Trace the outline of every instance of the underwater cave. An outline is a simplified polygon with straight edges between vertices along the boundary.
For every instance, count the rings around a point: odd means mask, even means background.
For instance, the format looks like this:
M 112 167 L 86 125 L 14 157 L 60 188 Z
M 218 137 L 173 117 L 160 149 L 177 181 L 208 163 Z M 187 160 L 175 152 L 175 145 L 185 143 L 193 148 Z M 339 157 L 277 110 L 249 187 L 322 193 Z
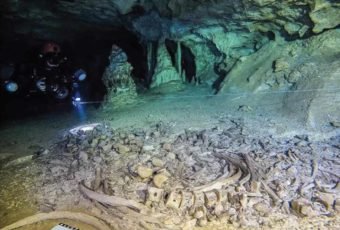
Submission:
M 245 1 L 222 0 L 210 1 L 148 0 L 110 0 L 106 1 L 84 0 L 27 1 L 2 0 L 0 7 L 0 229 L 8 230 L 15 229 L 62 230 L 73 229 L 100 230 L 123 229 L 339 229 L 340 223 L 340 45 L 340 5 L 336 0 L 305 0 L 297 1 L 249 0 Z

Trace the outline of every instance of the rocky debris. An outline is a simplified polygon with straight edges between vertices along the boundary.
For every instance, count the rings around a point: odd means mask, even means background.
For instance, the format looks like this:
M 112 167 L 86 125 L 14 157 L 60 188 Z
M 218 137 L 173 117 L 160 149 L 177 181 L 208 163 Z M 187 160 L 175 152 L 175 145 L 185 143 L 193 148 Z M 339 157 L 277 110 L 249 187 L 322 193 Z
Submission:
M 117 144 L 115 147 L 116 151 L 121 154 L 127 154 L 130 150 L 130 148 L 129 147 L 122 144 Z
M 166 175 L 162 174 L 158 174 L 153 177 L 153 181 L 154 185 L 158 188 L 162 188 L 164 183 L 168 180 L 168 177 Z
M 289 70 L 289 64 L 285 59 L 281 58 L 280 58 L 276 60 L 275 59 L 274 66 L 274 72 L 278 72 L 287 70 L 288 68 Z
M 323 193 L 320 192 L 317 194 L 317 198 L 320 200 L 327 210 L 332 210 L 333 208 L 333 206 L 335 202 L 335 198 L 333 194 Z
M 291 203 L 292 209 L 298 214 L 300 214 L 304 216 L 315 216 L 315 212 L 311 207 L 311 205 L 309 201 L 303 198 L 301 198 L 299 199 L 293 200 Z
M 25 156 L 14 159 L 7 162 L 2 165 L 3 168 L 7 168 L 23 164 L 28 162 L 32 160 L 33 156 L 34 155 L 27 155 L 29 156 Z M 0 162 L 2 163 L 1 160 Z
M 137 169 L 137 172 L 140 177 L 144 179 L 151 177 L 153 173 L 153 170 L 150 168 L 145 167 L 141 166 L 140 165 Z
M 338 212 L 340 212 L 340 198 L 338 198 L 337 200 L 336 198 L 335 205 L 335 210 Z
M 125 207 L 124 221 L 133 226 L 138 226 L 142 223 L 159 228 L 166 226 L 170 228 L 180 227 L 205 226 L 213 221 L 226 219 L 230 225 L 246 227 L 258 227 L 266 224 L 274 213 L 284 219 L 292 215 L 312 217 L 323 215 L 331 215 L 339 209 L 338 194 L 335 186 L 339 177 L 329 169 L 336 169 L 337 155 L 340 151 L 336 146 L 340 137 L 335 137 L 326 141 L 313 142 L 307 135 L 297 136 L 290 139 L 281 139 L 270 136 L 252 136 L 246 133 L 242 120 L 230 120 L 223 125 L 205 130 L 187 129 L 180 133 L 174 135 L 167 124 L 159 123 L 147 129 L 115 130 L 102 124 L 89 131 L 66 135 L 64 140 L 50 150 L 51 154 L 40 156 L 34 160 L 44 170 L 39 182 L 45 186 L 36 185 L 43 190 L 36 193 L 40 196 L 38 203 L 43 204 L 48 200 L 49 205 L 56 210 L 63 209 L 66 203 L 94 205 L 87 198 L 94 199 L 100 203 L 111 206 L 110 210 L 103 209 L 110 217 L 120 215 L 121 207 Z M 129 152 L 122 154 L 117 150 L 119 145 L 127 146 Z M 104 151 L 106 145 L 114 147 Z M 118 218 L 116 222 L 121 223 L 122 219 Z M 80 192 L 78 184 L 82 184 Z
M 240 105 L 238 109 L 238 111 L 245 112 L 250 112 L 254 110 L 250 107 L 251 106 L 246 105 Z
M 287 77 L 287 81 L 290 83 L 296 83 L 300 78 L 301 80 L 302 76 L 301 72 L 300 72 L 297 70 L 293 70 Z
M 164 165 L 164 163 L 161 159 L 155 158 L 151 160 L 153 161 L 152 162 L 153 166 L 158 167 L 163 167 Z

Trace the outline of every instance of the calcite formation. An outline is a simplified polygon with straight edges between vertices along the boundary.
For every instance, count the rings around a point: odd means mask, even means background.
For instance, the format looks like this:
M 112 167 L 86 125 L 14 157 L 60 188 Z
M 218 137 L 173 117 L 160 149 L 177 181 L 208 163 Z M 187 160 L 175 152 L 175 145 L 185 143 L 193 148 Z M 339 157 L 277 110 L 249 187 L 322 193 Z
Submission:
M 157 66 L 156 66 L 152 84 L 150 85 L 153 87 L 159 86 L 159 85 L 173 81 L 181 81 L 181 77 L 176 69 L 173 65 L 171 61 L 170 55 L 166 49 L 165 44 L 161 44 L 158 48 L 157 59 Z
M 131 74 L 132 68 L 131 64 L 128 62 L 126 53 L 119 47 L 113 44 L 111 54 L 109 58 L 109 65 L 106 69 L 102 78 L 105 85 L 108 91 L 106 99 L 108 104 L 110 104 L 115 107 L 123 106 L 133 102 L 137 94 L 136 91 L 136 86 Z

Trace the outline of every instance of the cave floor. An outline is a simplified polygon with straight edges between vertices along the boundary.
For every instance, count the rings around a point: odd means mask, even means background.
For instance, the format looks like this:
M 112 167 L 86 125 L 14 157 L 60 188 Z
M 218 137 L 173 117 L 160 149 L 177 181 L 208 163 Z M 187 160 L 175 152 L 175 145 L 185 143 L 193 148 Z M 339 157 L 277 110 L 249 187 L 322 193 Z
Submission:
M 171 132 L 160 139 L 158 144 L 164 143 L 165 138 L 171 140 L 185 130 L 217 130 L 237 124 L 241 134 L 250 140 L 253 138 L 270 137 L 270 141 L 280 140 L 279 143 L 296 138 L 306 142 L 304 147 L 320 142 L 324 146 L 334 151 L 329 157 L 338 165 L 339 160 L 339 146 L 331 142 L 331 138 L 339 138 L 339 129 L 329 127 L 321 132 L 305 127 L 302 120 L 283 114 L 281 102 L 283 94 L 229 94 L 213 95 L 207 87 L 188 85 L 184 87 L 180 84 L 173 83 L 143 95 L 134 104 L 118 109 L 107 109 L 103 111 L 89 106 L 80 114 L 78 109 L 72 112 L 46 115 L 20 121 L 14 121 L 2 126 L 0 132 L 0 176 L 1 180 L 0 189 L 0 228 L 17 220 L 40 211 L 58 210 L 75 204 L 63 206 L 48 200 L 47 196 L 61 196 L 55 191 L 47 191 L 48 189 L 57 190 L 62 181 L 46 176 L 46 169 L 56 167 L 45 162 L 56 157 L 48 154 L 43 156 L 43 163 L 32 160 L 32 156 L 39 148 L 48 149 L 60 140 L 69 129 L 82 124 L 98 122 L 108 124 L 115 129 L 125 130 L 138 129 L 152 130 L 156 124 L 164 124 Z M 313 228 L 326 229 L 340 229 L 340 221 L 339 214 L 328 214 L 296 219 L 296 216 L 283 220 L 268 221 L 263 228 L 272 229 L 287 229 L 292 227 L 303 229 Z M 214 220 L 202 229 L 235 229 L 241 227 L 239 223 L 232 224 Z M 30 226 L 22 229 L 46 229 L 59 222 L 55 221 Z M 64 223 L 75 224 L 82 229 L 91 229 L 91 227 L 79 225 L 79 223 L 65 220 Z M 76 198 L 65 195 L 64 203 Z M 38 194 L 38 199 L 32 198 L 32 192 Z M 335 171 L 333 177 L 339 179 L 338 171 Z M 43 206 L 44 201 L 52 206 Z M 85 201 L 86 206 L 78 206 L 80 210 L 88 205 Z M 339 165 L 333 167 L 338 170 Z M 335 194 L 338 198 L 339 191 Z M 94 169 L 89 166 L 88 170 Z

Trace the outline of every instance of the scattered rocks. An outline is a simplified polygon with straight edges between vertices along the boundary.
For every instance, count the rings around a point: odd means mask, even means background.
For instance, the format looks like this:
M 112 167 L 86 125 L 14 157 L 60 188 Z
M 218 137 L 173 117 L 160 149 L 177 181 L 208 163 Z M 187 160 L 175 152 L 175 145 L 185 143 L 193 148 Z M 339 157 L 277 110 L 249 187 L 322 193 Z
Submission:
M 82 151 L 79 153 L 79 154 L 78 158 L 80 162 L 84 163 L 88 163 L 88 154 L 86 152 Z
M 99 142 L 99 138 L 94 138 L 96 139 L 93 139 L 91 143 L 91 147 L 96 147 L 97 146 Z
M 255 210 L 261 213 L 261 214 L 265 214 L 265 215 L 269 214 L 271 210 L 270 206 L 263 202 L 259 202 L 261 203 L 258 203 L 253 206 Z
M 167 154 L 167 158 L 172 159 L 170 160 L 175 160 L 176 158 L 176 154 L 170 152 L 170 153 Z
M 317 216 L 318 214 L 312 207 L 309 201 L 303 198 L 298 198 L 300 199 L 293 200 L 291 204 L 293 210 L 298 214 L 303 215 L 301 216 L 306 216 L 310 217 Z
M 194 216 L 196 219 L 200 219 L 204 217 L 205 217 L 205 212 L 203 211 L 205 210 L 200 209 L 196 210 L 196 211 L 194 215 Z
M 197 220 L 195 219 L 188 221 L 183 225 L 182 230 L 192 230 L 195 226 L 197 222 Z
M 337 198 L 335 202 L 334 209 L 338 212 L 340 212 L 340 198 L 339 198 L 338 199 Z
M 314 217 L 319 215 L 319 213 L 315 211 L 312 207 L 307 205 L 302 205 L 304 206 L 301 206 L 300 210 L 300 214 L 304 215 L 302 216 Z
M 199 225 L 197 226 L 203 227 L 207 225 L 208 223 L 207 219 L 205 218 L 200 218 L 202 219 L 199 219 L 197 224 Z
M 153 166 L 158 167 L 163 167 L 164 166 L 164 162 L 158 158 L 153 158 L 152 161 Z
M 144 145 L 143 147 L 143 151 L 153 151 L 155 149 L 153 145 Z
M 53 175 L 57 176 L 64 173 L 68 171 L 68 168 L 60 166 L 55 166 L 50 169 L 50 170 Z
M 274 72 L 279 72 L 284 71 L 288 69 L 289 69 L 289 64 L 284 58 L 281 58 L 277 59 L 274 63 Z
M 112 150 L 112 145 L 111 144 L 107 144 L 105 145 L 104 145 L 101 147 L 104 152 L 110 152 L 108 151 Z
M 142 166 L 138 166 L 137 171 L 138 175 L 142 178 L 145 179 L 151 177 L 153 174 L 153 170 L 150 168 Z
M 8 162 L 6 164 L 5 163 L 3 167 L 6 168 L 15 166 L 23 164 L 28 162 L 32 160 L 33 156 L 31 155 L 26 156 L 20 157 L 18 158 Z
M 165 151 L 170 152 L 172 149 L 172 145 L 169 143 L 164 143 L 162 147 Z
M 335 199 L 334 195 L 326 193 L 323 193 L 319 192 L 317 196 L 319 200 L 320 200 L 322 204 L 324 204 L 327 210 L 329 210 L 333 209 L 333 204 L 334 206 Z
M 287 81 L 290 83 L 296 83 L 300 78 L 301 80 L 302 75 L 300 71 L 296 70 L 294 70 L 290 73 L 289 74 L 287 78 Z
M 130 152 L 130 148 L 129 147 L 122 144 L 117 144 L 115 147 L 115 149 L 118 153 L 123 154 L 123 155 L 128 153 Z
M 45 198 L 57 202 L 56 196 L 70 196 L 70 200 L 79 200 L 78 187 L 80 181 L 88 187 L 101 193 L 125 198 L 142 204 L 156 212 L 160 211 L 172 218 L 165 223 L 179 226 L 192 218 L 197 226 L 205 226 L 207 222 L 219 219 L 226 214 L 233 225 L 243 227 L 266 223 L 274 209 L 277 214 L 289 213 L 290 209 L 288 201 L 292 199 L 291 206 L 294 214 L 308 217 L 317 216 L 326 210 L 332 212 L 339 209 L 339 202 L 314 185 L 304 184 L 311 176 L 311 163 L 314 158 L 310 153 L 311 139 L 304 134 L 290 139 L 277 140 L 272 137 L 251 137 L 246 135 L 243 123 L 238 120 L 232 120 L 227 126 L 203 130 L 186 130 L 176 136 L 169 135 L 163 125 L 157 126 L 147 132 L 135 131 L 115 131 L 105 127 L 97 127 L 93 133 L 71 135 L 55 149 L 51 149 L 52 154 L 41 156 L 36 159 L 45 170 L 42 181 Z M 317 180 L 333 186 L 339 179 L 331 174 L 325 177 L 323 173 L 316 173 Z M 332 143 L 319 150 L 319 154 L 326 158 L 336 147 L 339 140 L 335 138 Z M 225 186 L 219 184 L 215 189 L 193 190 L 195 188 L 211 188 L 211 183 L 228 180 L 236 176 L 238 180 Z M 330 163 L 321 158 L 317 161 L 320 169 L 328 167 Z M 183 216 L 175 224 L 171 215 Z M 51 195 L 56 187 L 63 188 L 57 195 Z M 112 146 L 112 149 L 108 148 L 104 151 L 104 146 Z M 158 133 L 153 139 L 151 133 Z M 281 201 L 285 201 L 285 205 L 280 205 Z M 94 147 L 90 143 L 97 143 Z
M 250 112 L 254 110 L 250 107 L 251 106 L 246 105 L 240 105 L 238 109 L 238 111 L 246 112 Z
M 153 177 L 153 182 L 156 187 L 161 188 L 162 188 L 164 184 L 168 179 L 169 178 L 165 175 L 163 174 L 158 174 Z

